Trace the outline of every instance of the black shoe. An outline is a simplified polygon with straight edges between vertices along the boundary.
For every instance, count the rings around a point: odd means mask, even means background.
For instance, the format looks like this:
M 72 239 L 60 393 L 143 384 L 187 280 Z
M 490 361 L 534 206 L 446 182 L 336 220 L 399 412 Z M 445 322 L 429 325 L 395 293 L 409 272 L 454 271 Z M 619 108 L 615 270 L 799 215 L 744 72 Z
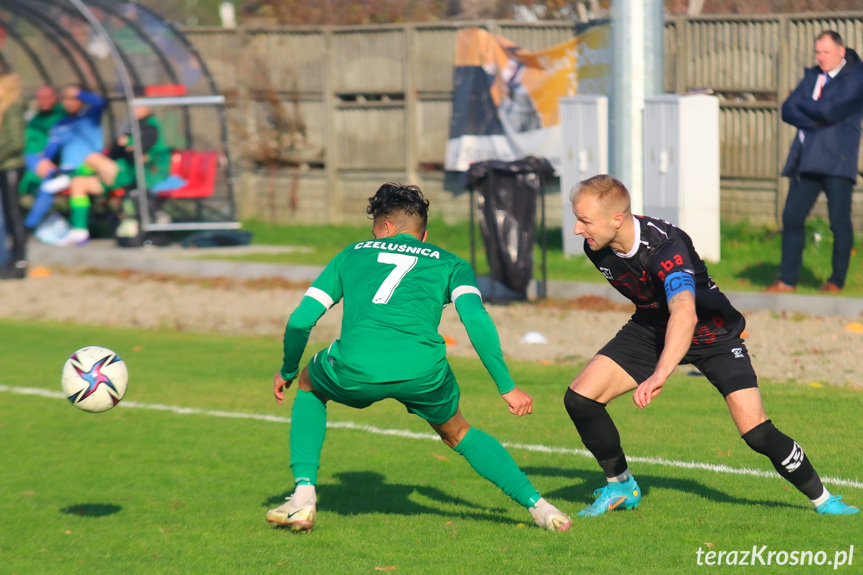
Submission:
M 20 262 L 10 263 L 0 267 L 0 279 L 23 279 L 26 277 L 27 267 L 27 261 L 18 261 Z

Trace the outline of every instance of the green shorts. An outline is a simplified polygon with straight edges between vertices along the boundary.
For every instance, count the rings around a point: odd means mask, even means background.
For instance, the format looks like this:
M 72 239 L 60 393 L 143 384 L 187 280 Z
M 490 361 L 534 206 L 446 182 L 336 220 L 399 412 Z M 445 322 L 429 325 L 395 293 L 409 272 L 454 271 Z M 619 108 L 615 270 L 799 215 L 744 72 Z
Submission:
M 320 391 L 330 399 L 338 403 L 361 409 L 365 408 L 380 400 L 391 398 L 400 402 L 412 413 L 433 424 L 442 424 L 454 416 L 458 409 L 460 391 L 448 362 L 444 362 L 444 367 L 440 372 L 420 379 L 372 384 L 353 381 L 337 375 L 334 365 L 335 361 L 328 353 L 328 348 L 317 353 L 308 364 L 308 374 L 314 388 Z
M 118 172 L 114 182 L 108 189 L 112 189 L 129 188 L 134 187 L 136 180 L 135 166 L 127 160 L 123 158 L 118 158 L 116 162 L 118 166 Z

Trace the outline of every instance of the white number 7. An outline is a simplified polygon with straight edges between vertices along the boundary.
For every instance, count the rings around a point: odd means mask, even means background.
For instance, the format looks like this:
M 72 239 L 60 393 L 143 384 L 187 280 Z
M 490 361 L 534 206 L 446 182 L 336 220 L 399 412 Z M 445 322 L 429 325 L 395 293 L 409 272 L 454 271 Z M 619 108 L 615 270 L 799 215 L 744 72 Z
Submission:
M 378 255 L 377 261 L 381 263 L 388 264 L 396 266 L 388 275 L 382 283 L 373 298 L 373 303 L 378 304 L 387 304 L 393 293 L 407 273 L 413 268 L 418 259 L 416 256 L 410 256 L 402 254 L 386 252 L 383 252 Z

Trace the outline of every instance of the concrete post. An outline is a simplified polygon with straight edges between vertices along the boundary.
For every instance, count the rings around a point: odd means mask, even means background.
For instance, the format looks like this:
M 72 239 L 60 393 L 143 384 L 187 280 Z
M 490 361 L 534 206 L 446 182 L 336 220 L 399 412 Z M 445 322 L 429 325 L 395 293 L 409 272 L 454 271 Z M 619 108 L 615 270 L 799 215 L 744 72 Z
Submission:
M 643 210 L 643 149 L 642 118 L 645 96 L 663 93 L 664 55 L 664 7 L 661 0 L 612 0 L 612 92 L 610 98 L 610 159 L 611 173 L 627 186 L 632 196 L 632 211 L 639 215 Z

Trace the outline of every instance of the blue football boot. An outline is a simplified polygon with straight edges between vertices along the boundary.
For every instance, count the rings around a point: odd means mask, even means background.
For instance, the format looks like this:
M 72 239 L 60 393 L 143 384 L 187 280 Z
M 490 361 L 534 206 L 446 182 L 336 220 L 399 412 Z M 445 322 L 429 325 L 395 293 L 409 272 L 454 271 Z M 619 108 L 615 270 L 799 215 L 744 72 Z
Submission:
M 859 513 L 859 509 L 856 507 L 848 505 L 842 502 L 842 496 L 831 495 L 826 501 L 816 507 L 815 510 L 818 514 L 831 515 L 849 515 Z
M 595 491 L 593 494 L 598 496 L 595 502 L 578 513 L 578 516 L 585 517 L 591 517 L 600 515 L 613 510 L 623 510 L 636 509 L 641 499 L 641 492 L 640 488 L 635 481 L 634 477 L 630 477 L 626 482 L 611 482 L 604 487 Z

